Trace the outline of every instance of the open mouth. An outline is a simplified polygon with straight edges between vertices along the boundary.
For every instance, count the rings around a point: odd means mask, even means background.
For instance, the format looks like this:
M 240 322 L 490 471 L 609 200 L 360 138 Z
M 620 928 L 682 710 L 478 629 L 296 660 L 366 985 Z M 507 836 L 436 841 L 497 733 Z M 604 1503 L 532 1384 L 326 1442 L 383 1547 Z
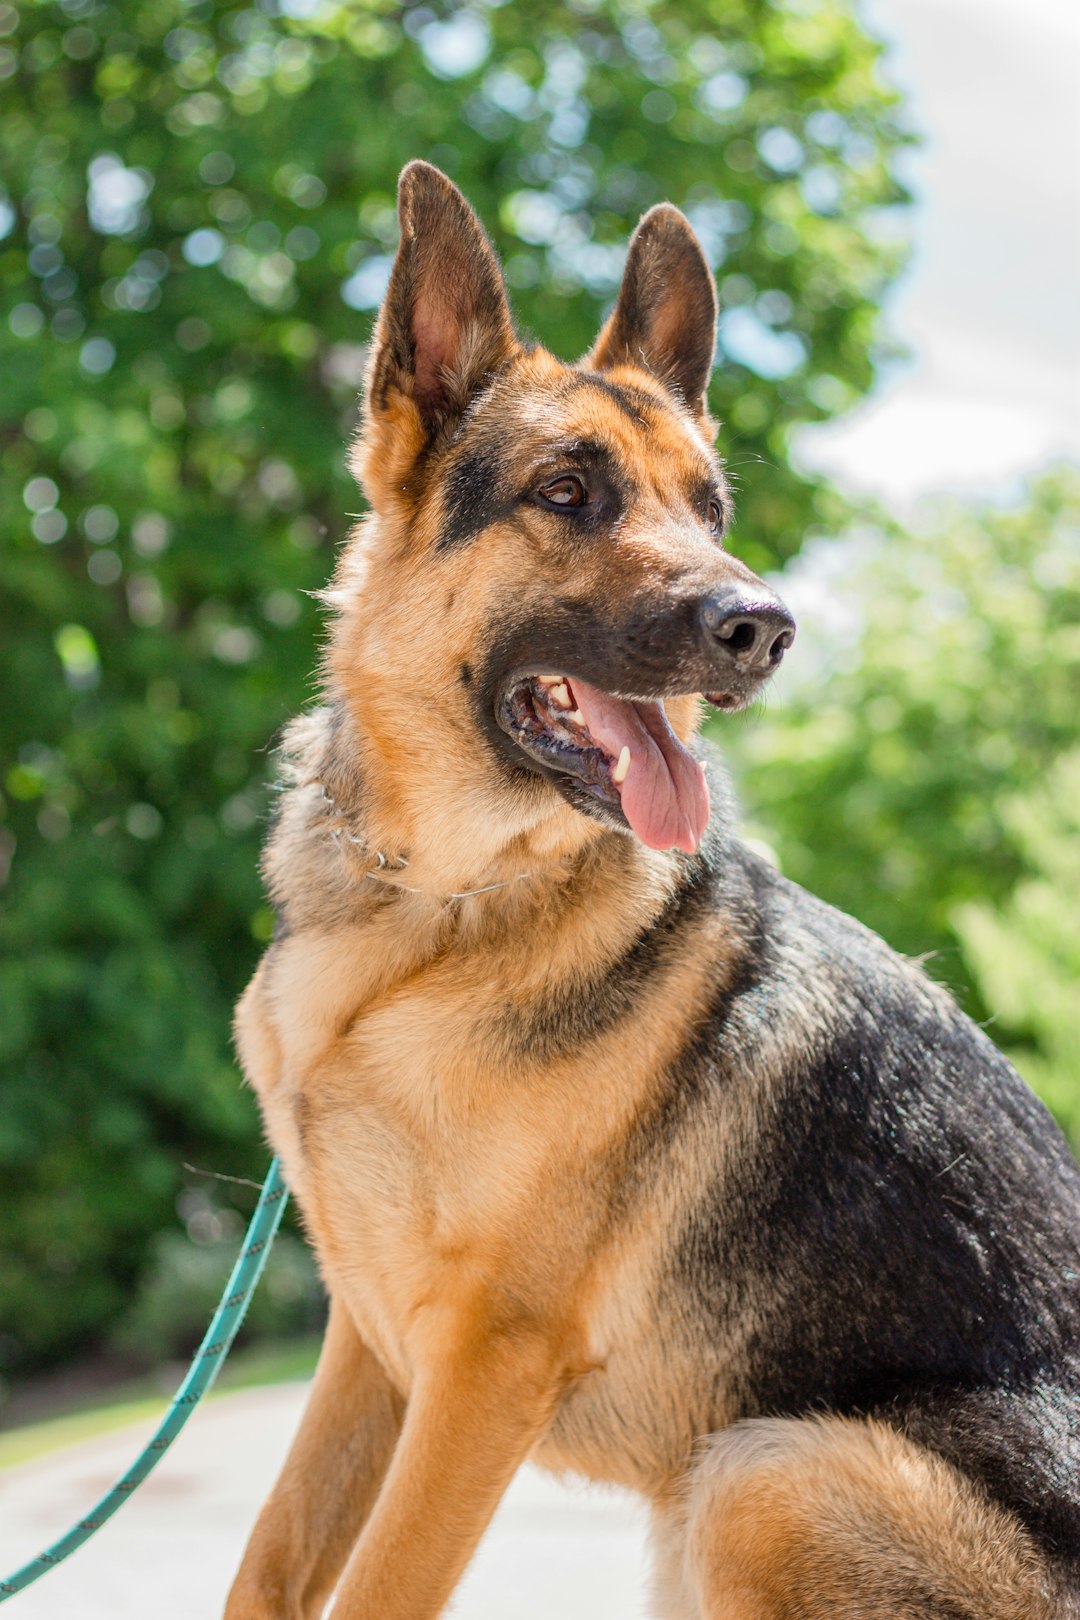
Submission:
M 558 675 L 528 675 L 509 685 L 496 712 L 499 725 L 530 759 L 552 774 L 577 809 L 626 825 L 651 849 L 677 848 L 692 854 L 698 847 L 709 818 L 709 794 L 703 767 L 674 733 L 661 700 L 615 698 L 581 679 Z

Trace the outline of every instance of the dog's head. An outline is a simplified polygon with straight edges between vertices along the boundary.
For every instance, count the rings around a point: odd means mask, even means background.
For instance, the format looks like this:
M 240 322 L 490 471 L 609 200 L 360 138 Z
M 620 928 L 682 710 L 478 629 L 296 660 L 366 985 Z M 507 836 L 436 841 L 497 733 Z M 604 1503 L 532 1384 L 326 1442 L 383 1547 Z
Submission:
M 341 560 L 332 595 L 339 611 L 330 653 L 331 677 L 355 715 L 381 834 L 415 849 L 425 829 L 460 854 L 468 844 L 482 857 L 527 834 L 569 847 L 606 826 L 630 831 L 649 847 L 695 850 L 709 816 L 702 767 L 688 749 L 703 697 L 724 710 L 745 706 L 778 665 L 795 632 L 791 616 L 775 594 L 723 547 L 730 501 L 704 397 L 714 354 L 716 299 L 711 273 L 687 220 L 669 204 L 651 209 L 634 234 L 616 307 L 588 356 L 570 365 L 515 336 L 499 266 L 475 215 L 452 183 L 425 163 L 412 163 L 399 187 L 400 244 L 372 343 L 356 469 L 373 508 Z

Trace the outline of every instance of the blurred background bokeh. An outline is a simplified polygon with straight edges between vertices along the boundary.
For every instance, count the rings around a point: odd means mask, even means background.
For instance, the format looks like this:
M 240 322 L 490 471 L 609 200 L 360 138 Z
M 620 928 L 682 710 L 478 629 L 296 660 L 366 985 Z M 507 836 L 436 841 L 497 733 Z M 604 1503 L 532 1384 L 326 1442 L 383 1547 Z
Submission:
M 522 327 L 568 358 L 586 349 L 616 289 L 628 233 L 644 208 L 667 196 L 688 212 L 717 273 L 722 308 L 712 401 L 739 498 L 733 546 L 757 570 L 777 570 L 801 622 L 797 648 L 768 707 L 713 728 L 738 778 L 747 830 L 787 872 L 928 963 L 1009 1053 L 1080 1144 L 1080 471 L 1059 450 L 1059 416 L 1025 440 L 1014 396 L 1048 391 L 1020 337 L 995 351 L 1013 295 L 1046 318 L 1075 268 L 1042 237 L 1017 258 L 1019 232 L 1038 230 L 1027 191 L 982 184 L 987 240 L 1013 243 L 1014 289 L 974 228 L 951 244 L 958 309 L 971 315 L 972 410 L 946 408 L 918 363 L 934 336 L 902 313 L 936 263 L 918 233 L 933 217 L 936 108 L 881 37 L 969 38 L 981 29 L 972 0 L 880 0 L 871 17 L 842 0 L 595 0 L 403 5 L 397 0 L 0 0 L 0 1423 L 60 1368 L 84 1369 L 88 1382 L 185 1354 L 199 1337 L 255 1192 L 201 1172 L 261 1180 L 267 1153 L 229 1046 L 230 1009 L 273 925 L 256 874 L 279 726 L 307 699 L 321 625 L 313 600 L 361 499 L 344 470 L 367 340 L 397 239 L 393 189 L 402 163 L 426 156 L 465 188 L 500 249 Z M 318 1326 L 320 1290 L 301 1238 L 287 1233 L 252 1313 L 250 1332 L 286 1337 Z M 1029 133 L 1056 114 L 1030 88 L 1011 114 Z M 913 497 L 936 486 L 955 493 L 920 507 Z M 1006 416 L 985 415 L 997 379 Z M 954 478 L 949 433 L 967 457 Z

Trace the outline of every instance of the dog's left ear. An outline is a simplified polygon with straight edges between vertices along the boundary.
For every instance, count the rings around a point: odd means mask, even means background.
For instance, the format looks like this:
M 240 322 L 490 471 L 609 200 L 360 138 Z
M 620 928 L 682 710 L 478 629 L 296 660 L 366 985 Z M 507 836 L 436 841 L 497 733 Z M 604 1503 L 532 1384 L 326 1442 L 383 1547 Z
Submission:
M 713 277 L 698 240 L 685 216 L 671 204 L 661 203 L 644 215 L 632 238 L 616 306 L 586 360 L 597 371 L 628 363 L 645 368 L 680 396 L 701 423 L 708 423 L 706 394 L 716 346 L 717 299 Z
M 412 416 L 406 401 L 415 409 L 414 427 L 418 430 L 418 449 L 454 426 L 476 392 L 517 346 L 501 273 L 493 251 L 473 210 L 450 180 L 430 164 L 414 160 L 401 173 L 398 190 L 400 242 L 374 334 L 365 394 L 366 427 L 378 427 L 390 419 Z

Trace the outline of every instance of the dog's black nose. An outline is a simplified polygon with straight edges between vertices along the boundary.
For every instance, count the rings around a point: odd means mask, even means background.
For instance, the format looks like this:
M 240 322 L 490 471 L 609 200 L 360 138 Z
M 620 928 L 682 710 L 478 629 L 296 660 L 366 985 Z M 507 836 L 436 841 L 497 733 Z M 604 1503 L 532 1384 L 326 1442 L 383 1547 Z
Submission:
M 792 615 L 778 598 L 743 588 L 718 591 L 703 598 L 699 605 L 699 617 L 708 643 L 723 647 L 743 669 L 766 672 L 776 668 L 795 637 L 795 623 Z

